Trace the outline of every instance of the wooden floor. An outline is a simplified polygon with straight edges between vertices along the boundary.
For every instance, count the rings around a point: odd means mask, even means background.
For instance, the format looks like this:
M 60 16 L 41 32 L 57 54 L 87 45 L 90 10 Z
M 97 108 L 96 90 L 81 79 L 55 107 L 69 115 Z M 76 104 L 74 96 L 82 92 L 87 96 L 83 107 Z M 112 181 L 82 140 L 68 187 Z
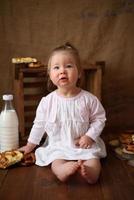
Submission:
M 112 151 L 107 147 L 108 154 L 107 158 L 102 161 L 102 172 L 99 180 L 97 184 L 93 185 L 89 185 L 77 176 L 73 177 L 66 183 L 62 183 L 58 181 L 52 173 L 50 167 L 40 167 L 36 166 L 24 167 L 14 167 L 10 169 L 6 170 L 0 170 L 0 199 L 7 200 L 35 200 L 39 199 L 51 200 L 55 199 L 56 200 L 130 200 L 134 199 L 134 167 L 129 166 L 126 161 L 120 160 L 116 158 Z

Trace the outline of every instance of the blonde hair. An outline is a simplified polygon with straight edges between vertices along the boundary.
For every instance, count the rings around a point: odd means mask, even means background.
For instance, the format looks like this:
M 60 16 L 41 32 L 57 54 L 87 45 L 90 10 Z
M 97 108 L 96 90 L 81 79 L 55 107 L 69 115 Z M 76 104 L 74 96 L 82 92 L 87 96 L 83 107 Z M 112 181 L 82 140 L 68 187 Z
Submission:
M 81 70 L 82 71 L 80 58 L 78 50 L 71 44 L 67 42 L 68 43 L 66 43 L 63 45 L 59 46 L 52 50 L 52 51 L 48 60 L 48 67 L 47 65 L 48 69 L 47 67 L 48 75 L 48 79 L 47 86 L 49 91 L 54 91 L 52 90 L 56 89 L 56 87 L 52 82 L 49 77 L 49 71 L 51 66 L 51 62 L 52 58 L 56 53 L 61 52 L 66 52 L 70 54 L 74 57 L 78 71 L 79 75 L 81 74 Z M 78 86 L 79 84 L 79 78 L 77 84 Z

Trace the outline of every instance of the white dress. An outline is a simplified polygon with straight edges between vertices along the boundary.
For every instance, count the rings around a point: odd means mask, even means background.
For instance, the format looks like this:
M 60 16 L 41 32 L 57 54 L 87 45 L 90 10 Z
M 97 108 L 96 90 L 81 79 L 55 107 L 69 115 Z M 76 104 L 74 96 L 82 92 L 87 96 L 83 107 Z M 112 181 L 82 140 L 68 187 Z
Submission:
M 67 98 L 59 95 L 56 90 L 55 91 L 42 98 L 37 109 L 33 127 L 32 127 L 28 141 L 35 144 L 39 144 L 45 132 L 47 135 L 47 140 L 44 145 L 36 149 L 35 153 L 36 159 L 36 164 L 40 166 L 47 166 L 52 162 L 57 159 L 74 160 L 85 160 L 93 158 L 101 158 L 106 156 L 106 152 L 105 145 L 103 141 L 100 137 L 100 135 L 104 127 L 106 118 L 105 117 L 105 113 L 104 109 L 98 99 L 93 95 L 85 90 L 81 90 L 79 94 L 74 97 Z M 75 145 L 75 139 L 76 139 L 85 134 L 92 138 L 95 142 L 90 149 L 82 149 Z

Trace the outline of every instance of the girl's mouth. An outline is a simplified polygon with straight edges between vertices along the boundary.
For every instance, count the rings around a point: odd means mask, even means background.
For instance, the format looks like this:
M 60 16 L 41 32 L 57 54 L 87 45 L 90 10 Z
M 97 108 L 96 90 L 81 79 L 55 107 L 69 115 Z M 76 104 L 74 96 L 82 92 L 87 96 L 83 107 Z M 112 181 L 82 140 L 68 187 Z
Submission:
M 67 77 L 62 77 L 58 80 L 67 80 Z
M 59 79 L 59 81 L 64 83 L 68 81 L 68 78 L 67 77 L 63 77 Z
M 68 79 L 64 77 L 59 80 L 63 80 Z

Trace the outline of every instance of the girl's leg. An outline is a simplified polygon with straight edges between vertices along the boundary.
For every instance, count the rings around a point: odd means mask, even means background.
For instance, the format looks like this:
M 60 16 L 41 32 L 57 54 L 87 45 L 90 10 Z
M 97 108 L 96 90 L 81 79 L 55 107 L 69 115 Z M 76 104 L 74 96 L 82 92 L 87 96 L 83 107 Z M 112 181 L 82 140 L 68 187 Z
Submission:
M 78 162 L 80 166 L 80 172 L 82 176 L 88 183 L 92 184 L 96 183 L 99 177 L 101 169 L 101 164 L 99 159 L 97 159 L 93 158 L 95 159 L 91 159 L 84 161 L 79 160 Z
M 53 160 L 51 167 L 53 172 L 59 180 L 63 182 L 67 180 L 70 176 L 74 174 L 80 166 L 79 165 L 77 161 L 67 161 L 59 159 L 54 161 Z

